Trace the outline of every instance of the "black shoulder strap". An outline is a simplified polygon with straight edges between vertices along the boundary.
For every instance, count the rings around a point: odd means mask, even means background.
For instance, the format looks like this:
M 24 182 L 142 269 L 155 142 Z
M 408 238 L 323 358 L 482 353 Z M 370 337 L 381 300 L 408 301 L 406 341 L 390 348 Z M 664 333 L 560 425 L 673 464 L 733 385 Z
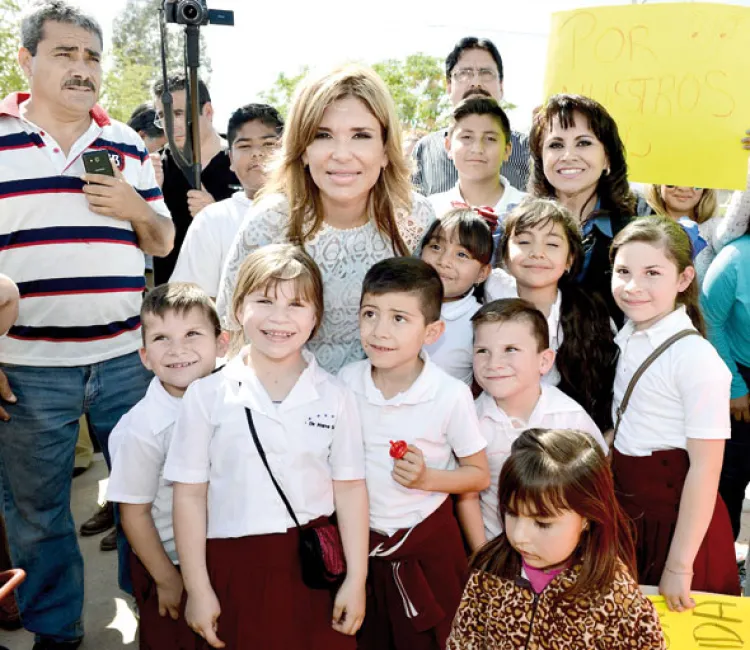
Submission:
M 270 467 L 264 450 L 259 439 L 252 416 L 251 410 L 246 407 L 245 410 L 248 423 L 256 448 L 277 491 L 287 509 L 297 528 L 300 528 L 300 524 L 290 503 L 273 474 Z
M 623 416 L 626 410 L 633 391 L 638 381 L 652 363 L 667 349 L 672 345 L 683 338 L 693 335 L 700 335 L 695 329 L 685 329 L 668 338 L 651 353 L 638 368 L 631 379 L 628 385 L 622 400 L 616 411 L 616 421 L 614 429 L 613 440 L 617 433 Z

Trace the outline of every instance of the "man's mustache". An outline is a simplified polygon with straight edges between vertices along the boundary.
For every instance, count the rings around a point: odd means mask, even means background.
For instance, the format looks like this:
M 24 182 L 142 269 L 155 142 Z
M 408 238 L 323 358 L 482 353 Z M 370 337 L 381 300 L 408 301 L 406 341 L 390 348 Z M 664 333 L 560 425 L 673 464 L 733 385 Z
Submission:
M 76 87 L 81 88 L 85 88 L 90 90 L 95 91 L 96 89 L 94 85 L 90 80 L 84 79 L 72 79 L 65 82 L 63 88 L 72 88 Z
M 476 87 L 478 88 L 471 88 L 463 94 L 462 99 L 466 99 L 473 96 L 477 96 L 481 95 L 492 99 L 492 95 L 489 92 L 482 88 Z

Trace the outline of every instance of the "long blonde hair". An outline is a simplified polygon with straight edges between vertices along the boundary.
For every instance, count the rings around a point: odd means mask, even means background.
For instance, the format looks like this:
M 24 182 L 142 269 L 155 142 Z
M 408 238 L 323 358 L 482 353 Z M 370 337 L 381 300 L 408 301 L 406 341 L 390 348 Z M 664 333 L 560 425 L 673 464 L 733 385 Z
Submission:
M 703 188 L 702 195 L 699 201 L 693 209 L 693 215 L 685 215 L 700 224 L 717 215 L 718 201 L 716 190 Z M 656 214 L 663 216 L 670 217 L 666 204 L 661 194 L 661 185 L 649 185 L 646 191 L 646 201 Z
M 371 69 L 357 64 L 350 64 L 321 75 L 306 77 L 295 92 L 283 135 L 281 149 L 277 163 L 260 195 L 283 194 L 288 199 L 290 214 L 288 237 L 290 242 L 301 245 L 314 236 L 323 224 L 324 214 L 319 191 L 301 158 L 316 136 L 325 109 L 335 101 L 348 97 L 355 97 L 362 101 L 381 125 L 382 138 L 388 162 L 369 194 L 367 205 L 367 216 L 392 243 L 394 254 L 407 255 L 409 251 L 399 233 L 397 221 L 406 217 L 411 210 L 412 205 L 410 169 L 402 150 L 401 130 L 392 98 L 382 79 Z

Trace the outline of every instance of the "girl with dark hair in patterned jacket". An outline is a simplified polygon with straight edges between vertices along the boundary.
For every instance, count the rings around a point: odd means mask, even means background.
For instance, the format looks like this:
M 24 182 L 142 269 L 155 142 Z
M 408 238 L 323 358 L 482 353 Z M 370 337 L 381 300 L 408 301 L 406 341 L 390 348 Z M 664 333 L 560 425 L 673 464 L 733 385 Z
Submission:
M 565 650 L 619 649 L 662 650 L 666 647 L 656 610 L 639 589 L 635 574 L 634 544 L 628 522 L 615 497 L 611 469 L 599 445 L 585 433 L 572 430 L 529 429 L 514 442 L 511 455 L 502 468 L 499 481 L 499 513 L 506 530 L 482 548 L 472 557 L 472 572 L 453 623 L 447 650 L 510 650 L 525 648 Z

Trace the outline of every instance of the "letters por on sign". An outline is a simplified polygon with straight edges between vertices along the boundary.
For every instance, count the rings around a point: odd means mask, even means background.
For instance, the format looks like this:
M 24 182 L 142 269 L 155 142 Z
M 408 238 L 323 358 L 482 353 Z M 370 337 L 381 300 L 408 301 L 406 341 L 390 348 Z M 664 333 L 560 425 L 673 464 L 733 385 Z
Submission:
M 750 67 L 749 60 L 750 8 L 706 3 L 669 3 L 665 4 L 591 8 L 553 14 L 545 86 L 545 97 L 558 93 L 581 94 L 595 99 L 604 105 L 616 120 L 627 149 L 630 181 L 726 189 L 745 189 L 749 153 L 741 148 L 740 140 L 750 125 Z

